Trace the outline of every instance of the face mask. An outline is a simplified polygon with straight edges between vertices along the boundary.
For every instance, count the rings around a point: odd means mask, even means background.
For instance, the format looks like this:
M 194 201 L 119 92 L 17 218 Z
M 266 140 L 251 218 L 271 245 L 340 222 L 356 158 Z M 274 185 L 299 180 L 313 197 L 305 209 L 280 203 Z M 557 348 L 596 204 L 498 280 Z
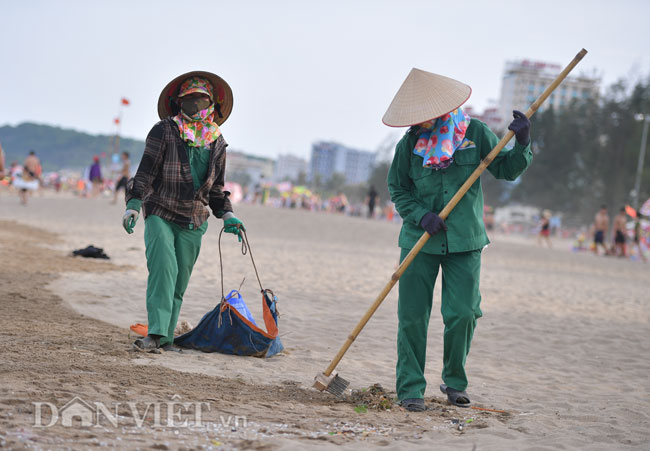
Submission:
M 188 116 L 192 116 L 199 112 L 199 111 L 207 109 L 211 104 L 210 99 L 202 97 L 194 98 L 180 99 L 181 110 Z

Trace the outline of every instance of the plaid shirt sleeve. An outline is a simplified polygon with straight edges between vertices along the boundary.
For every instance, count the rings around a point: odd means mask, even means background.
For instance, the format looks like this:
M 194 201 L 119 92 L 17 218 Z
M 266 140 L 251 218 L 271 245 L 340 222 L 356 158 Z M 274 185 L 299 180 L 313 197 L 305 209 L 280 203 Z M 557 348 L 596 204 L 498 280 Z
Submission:
M 213 213 L 216 217 L 221 218 L 224 213 L 233 211 L 231 203 L 228 197 L 231 193 L 223 190 L 225 181 L 224 182 L 225 177 L 224 177 L 226 165 L 226 152 L 224 148 L 217 160 L 217 176 L 209 193 L 209 205 Z
M 153 192 L 153 182 L 156 176 L 160 171 L 165 152 L 164 129 L 162 123 L 158 122 L 147 135 L 144 153 L 133 181 L 132 188 L 127 191 L 126 199 L 127 203 L 132 199 L 143 200 Z

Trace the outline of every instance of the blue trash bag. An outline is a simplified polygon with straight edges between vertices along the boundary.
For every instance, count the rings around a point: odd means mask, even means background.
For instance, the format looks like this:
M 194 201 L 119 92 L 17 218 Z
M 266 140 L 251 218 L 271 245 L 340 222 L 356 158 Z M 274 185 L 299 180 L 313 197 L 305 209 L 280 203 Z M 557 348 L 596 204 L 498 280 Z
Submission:
M 263 314 L 266 331 L 256 325 L 251 314 L 239 293 L 235 289 L 210 312 L 205 315 L 194 329 L 187 333 L 175 338 L 174 343 L 180 347 L 199 350 L 205 352 L 216 352 L 235 355 L 263 357 L 270 357 L 280 352 L 284 349 L 278 334 L 278 315 L 276 306 L 277 298 L 270 289 L 262 291 L 263 303 Z M 234 303 L 242 305 L 245 309 L 244 313 L 236 307 Z M 238 296 L 231 297 L 234 291 Z
M 221 273 L 221 302 L 211 311 L 204 316 L 196 327 L 189 332 L 173 339 L 175 344 L 181 347 L 199 350 L 205 352 L 216 352 L 235 355 L 262 357 L 270 357 L 280 352 L 284 349 L 279 337 L 278 324 L 277 298 L 270 289 L 264 289 L 262 284 L 254 261 L 245 229 L 241 228 L 239 232 L 243 239 L 242 246 L 242 255 L 249 253 L 255 272 L 262 296 L 263 317 L 265 329 L 259 328 L 238 290 L 233 290 L 225 297 L 224 292 L 223 264 L 221 250 L 221 239 L 225 226 L 219 235 L 219 253 Z
M 226 299 L 231 306 L 232 306 L 250 321 L 253 325 L 257 326 L 257 325 L 252 314 L 248 308 L 240 293 L 236 290 L 232 290 L 226 297 Z

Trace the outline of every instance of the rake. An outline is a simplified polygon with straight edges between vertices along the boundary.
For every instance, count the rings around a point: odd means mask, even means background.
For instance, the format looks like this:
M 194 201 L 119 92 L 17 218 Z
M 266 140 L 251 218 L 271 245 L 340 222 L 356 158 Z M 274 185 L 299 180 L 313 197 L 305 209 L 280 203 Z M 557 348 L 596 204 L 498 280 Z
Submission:
M 316 375 L 313 387 L 320 391 L 327 391 L 339 397 L 343 395 L 350 382 L 342 378 L 334 370 L 355 339 L 378 308 L 404 272 L 431 236 L 426 230 L 421 237 L 403 261 L 365 314 L 358 323 L 325 371 Z M 515 134 L 509 130 L 506 134 L 482 161 L 439 214 L 440 218 L 445 219 L 469 189 Z M 588 52 L 583 48 L 527 110 L 525 114 L 529 119 Z

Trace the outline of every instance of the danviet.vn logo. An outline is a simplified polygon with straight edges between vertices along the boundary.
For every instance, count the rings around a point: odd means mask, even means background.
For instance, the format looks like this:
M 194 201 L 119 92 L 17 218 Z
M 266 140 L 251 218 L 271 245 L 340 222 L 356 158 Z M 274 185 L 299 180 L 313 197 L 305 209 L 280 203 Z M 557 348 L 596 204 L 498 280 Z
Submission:
M 211 411 L 211 404 L 207 402 L 182 402 L 180 395 L 173 395 L 170 401 L 154 402 L 114 402 L 109 404 L 101 402 L 88 402 L 77 395 L 64 404 L 59 406 L 49 402 L 32 402 L 34 409 L 34 426 L 46 428 L 54 426 L 58 424 L 65 427 L 96 427 L 134 425 L 138 427 L 166 427 L 171 428 L 200 427 L 204 426 L 204 414 Z M 217 415 L 222 426 L 236 428 L 247 426 L 247 416 L 229 415 Z

